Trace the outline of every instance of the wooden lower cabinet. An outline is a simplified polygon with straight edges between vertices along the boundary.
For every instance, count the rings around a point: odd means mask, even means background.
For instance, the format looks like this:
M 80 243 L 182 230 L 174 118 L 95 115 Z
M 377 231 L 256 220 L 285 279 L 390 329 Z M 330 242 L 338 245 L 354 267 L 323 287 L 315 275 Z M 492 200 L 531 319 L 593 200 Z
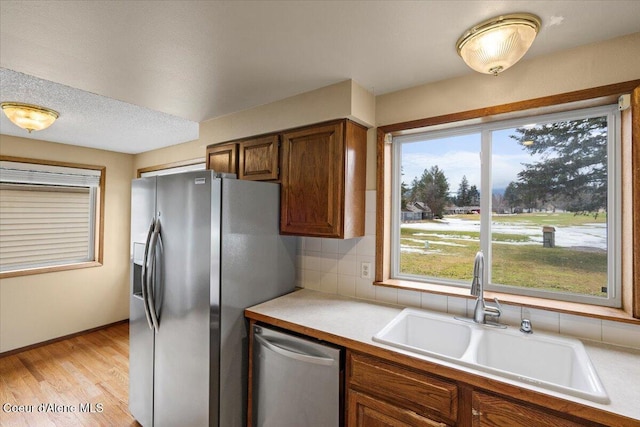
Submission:
M 347 384 L 347 393 L 348 427 L 361 426 L 455 426 L 458 414 L 458 389 L 456 384 L 425 373 L 368 355 L 348 351 L 346 372 Z
M 413 427 L 442 427 L 451 425 L 419 415 L 412 411 L 386 402 L 358 392 L 350 389 L 348 392 L 348 426 L 359 427 L 402 427 L 406 426 Z
M 472 394 L 472 427 L 479 427 L 574 427 L 598 424 L 587 424 L 583 422 L 578 423 L 555 415 L 547 411 L 530 406 L 526 406 L 497 396 L 475 391 Z
M 345 377 L 346 385 L 346 427 L 415 427 L 419 426 L 498 427 L 573 427 L 584 426 L 601 427 L 605 425 L 579 418 L 579 414 L 572 415 L 558 410 L 546 409 L 544 400 L 529 402 L 514 399 L 509 396 L 483 390 L 462 382 L 436 375 L 418 368 L 393 362 L 368 354 L 347 350 Z M 616 421 L 613 425 L 619 426 L 634 425 Z

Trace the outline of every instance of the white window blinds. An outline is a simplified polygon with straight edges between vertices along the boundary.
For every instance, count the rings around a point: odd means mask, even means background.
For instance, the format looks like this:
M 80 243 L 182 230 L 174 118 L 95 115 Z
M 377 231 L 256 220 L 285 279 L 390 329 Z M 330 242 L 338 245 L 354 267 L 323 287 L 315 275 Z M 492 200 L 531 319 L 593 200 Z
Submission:
M 90 261 L 94 260 L 96 209 L 97 192 L 100 180 L 100 171 L 69 168 L 46 167 L 41 170 L 34 170 L 38 165 L 30 165 L 31 170 L 7 167 L 9 162 L 2 162 L 0 170 L 0 272 L 20 270 Z
M 101 172 L 97 170 L 35 164 L 5 161 L 0 161 L 0 182 L 5 183 L 11 183 L 51 185 L 56 185 L 80 187 L 99 187 Z

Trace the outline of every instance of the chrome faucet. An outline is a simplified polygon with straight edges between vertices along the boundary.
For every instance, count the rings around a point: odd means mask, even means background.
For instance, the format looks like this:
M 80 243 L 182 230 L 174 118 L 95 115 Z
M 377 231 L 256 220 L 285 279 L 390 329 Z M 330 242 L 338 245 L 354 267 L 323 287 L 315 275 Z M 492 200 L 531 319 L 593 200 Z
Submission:
M 476 255 L 474 263 L 473 278 L 471 286 L 471 295 L 476 296 L 477 298 L 474 311 L 473 319 L 475 323 L 487 324 L 486 316 L 492 316 L 498 319 L 502 313 L 498 299 L 496 297 L 495 300 L 496 306 L 491 306 L 486 304 L 484 298 L 484 257 L 482 251 L 478 251 Z

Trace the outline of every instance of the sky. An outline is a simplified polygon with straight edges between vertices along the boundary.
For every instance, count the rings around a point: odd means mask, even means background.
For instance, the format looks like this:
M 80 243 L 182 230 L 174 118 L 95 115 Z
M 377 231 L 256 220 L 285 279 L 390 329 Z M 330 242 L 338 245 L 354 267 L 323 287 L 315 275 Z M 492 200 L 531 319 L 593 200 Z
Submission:
M 451 194 L 455 194 L 464 175 L 467 179 L 470 186 L 475 185 L 480 190 L 480 163 L 481 137 L 480 133 L 465 135 L 459 135 L 425 141 L 409 143 L 403 143 L 402 150 L 403 181 L 409 186 L 415 177 L 420 177 L 424 170 L 436 165 L 443 171 L 448 180 Z M 511 181 L 517 180 L 517 173 L 524 169 L 521 163 L 532 163 L 539 160 L 538 156 L 533 157 L 526 150 L 508 135 L 515 133 L 513 129 L 493 131 L 492 175 L 494 191 L 502 192 Z

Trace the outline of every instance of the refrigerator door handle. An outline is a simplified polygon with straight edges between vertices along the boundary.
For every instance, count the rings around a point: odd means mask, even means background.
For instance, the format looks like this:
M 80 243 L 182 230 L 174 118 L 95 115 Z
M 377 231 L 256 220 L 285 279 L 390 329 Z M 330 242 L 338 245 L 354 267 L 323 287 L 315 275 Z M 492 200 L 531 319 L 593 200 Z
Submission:
M 144 306 L 145 314 L 149 328 L 153 330 L 153 326 L 151 318 L 149 305 L 148 301 L 147 282 L 149 274 L 149 246 L 155 225 L 155 219 L 153 217 L 148 231 L 145 245 L 145 249 L 141 271 L 142 295 Z
M 156 272 L 156 268 L 162 268 L 156 264 L 156 253 L 158 245 L 162 245 L 160 234 L 161 227 L 159 218 L 157 217 L 149 245 L 149 263 L 151 267 L 151 274 L 148 274 L 146 283 L 147 287 L 147 302 L 151 319 L 152 328 L 158 333 L 159 325 L 155 304 Z
M 278 345 L 264 337 L 254 334 L 254 338 L 264 347 L 285 357 L 304 362 L 330 366 L 336 363 L 336 360 L 330 357 L 326 357 L 309 354 L 307 350 L 303 348 L 297 348 L 293 351 Z M 289 346 L 293 347 L 295 346 L 295 342 L 291 342 Z

